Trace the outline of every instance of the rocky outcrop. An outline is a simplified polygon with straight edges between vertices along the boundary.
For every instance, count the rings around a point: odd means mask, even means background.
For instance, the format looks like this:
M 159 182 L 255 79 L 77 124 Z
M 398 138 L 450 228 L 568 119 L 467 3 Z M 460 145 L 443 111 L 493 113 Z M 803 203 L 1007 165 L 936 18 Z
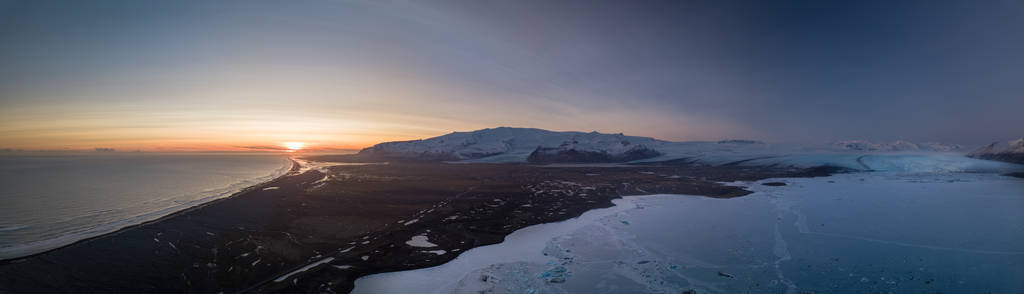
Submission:
M 981 159 L 1000 161 L 1020 164 L 1024 164 L 1024 137 L 1016 140 L 1001 142 L 995 142 L 980 148 L 966 155 L 969 157 Z
M 609 153 L 608 151 L 582 150 L 573 148 L 568 144 L 553 148 L 539 147 L 527 157 L 527 162 L 537 164 L 566 163 L 618 163 L 650 158 L 656 157 L 662 155 L 662 153 L 642 145 L 635 145 L 628 149 L 620 153 Z M 623 142 L 623 144 L 628 144 L 628 142 Z

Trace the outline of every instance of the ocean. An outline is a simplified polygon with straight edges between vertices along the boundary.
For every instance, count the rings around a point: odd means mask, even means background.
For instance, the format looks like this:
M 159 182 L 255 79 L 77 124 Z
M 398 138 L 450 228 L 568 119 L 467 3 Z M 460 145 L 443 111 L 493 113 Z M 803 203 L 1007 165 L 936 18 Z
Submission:
M 0 254 L 0 260 L 34 254 L 154 219 L 177 211 L 231 195 L 245 188 L 277 177 L 287 172 L 291 165 L 287 156 L 278 154 L 200 153 L 80 153 L 74 154 L 35 153 L 0 155 Z

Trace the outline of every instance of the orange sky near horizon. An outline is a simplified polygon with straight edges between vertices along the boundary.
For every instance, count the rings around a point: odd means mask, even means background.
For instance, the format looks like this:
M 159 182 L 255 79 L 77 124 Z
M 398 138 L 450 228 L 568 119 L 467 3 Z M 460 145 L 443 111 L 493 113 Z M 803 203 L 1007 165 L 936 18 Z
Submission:
M 386 141 L 409 140 L 502 126 L 567 131 L 618 133 L 675 141 L 742 139 L 813 144 L 852 139 L 982 144 L 1020 136 L 1022 92 L 1020 57 L 1022 19 L 1011 14 L 1018 5 L 1000 2 L 974 5 L 978 13 L 966 13 L 957 5 L 926 5 L 943 13 L 920 15 L 916 6 L 872 3 L 819 4 L 827 11 L 843 11 L 827 18 L 800 8 L 791 15 L 762 7 L 764 3 L 668 1 L 660 4 L 613 1 L 601 6 L 587 2 L 451 1 L 327 1 L 300 3 L 277 1 L 136 1 L 0 2 L 0 150 L 91 150 L 104 147 L 128 151 L 280 151 L 284 142 L 305 142 L 305 150 L 358 149 Z M 898 10 L 918 18 L 909 22 Z
M 103 148 L 132 151 L 265 151 L 280 147 L 283 142 L 305 142 L 308 150 L 337 149 L 361 149 L 381 142 L 428 138 L 456 131 L 468 131 L 503 126 L 532 127 L 563 131 L 594 131 L 656 137 L 671 140 L 721 139 L 735 133 L 737 126 L 706 117 L 677 115 L 669 111 L 634 105 L 618 100 L 600 103 L 577 103 L 517 93 L 496 92 L 427 74 L 400 74 L 384 69 L 365 69 L 357 75 L 344 68 L 318 69 L 227 65 L 235 74 L 200 68 L 177 72 L 162 68 L 126 76 L 99 77 L 92 83 L 61 85 L 19 91 L 11 94 L 27 98 L 22 101 L 0 101 L 0 149 L 47 150 L 89 150 Z M 694 136 L 685 125 L 703 124 L 705 130 L 717 131 L 714 137 Z M 487 104 L 478 103 L 470 97 L 491 97 Z M 638 120 L 640 113 L 648 115 Z
M 282 151 L 283 142 L 304 142 L 304 151 L 357 150 L 382 142 L 428 138 L 456 131 L 469 131 L 500 126 L 535 127 L 560 130 L 594 131 L 654 136 L 653 132 L 632 132 L 614 127 L 628 121 L 630 117 L 611 113 L 601 115 L 606 123 L 586 125 L 586 120 L 576 120 L 571 116 L 556 116 L 552 119 L 535 118 L 536 113 L 510 105 L 499 108 L 508 111 L 488 112 L 484 109 L 461 109 L 457 106 L 446 107 L 448 111 L 464 111 L 470 113 L 485 113 L 487 119 L 460 119 L 443 111 L 430 111 L 430 115 L 418 114 L 412 109 L 433 109 L 428 101 L 393 98 L 410 107 L 373 106 L 361 108 L 343 103 L 336 105 L 305 106 L 301 103 L 274 105 L 251 104 L 235 106 L 227 103 L 189 102 L 185 108 L 169 104 L 139 105 L 115 102 L 74 105 L 13 106 L 0 109 L 0 149 L 31 150 L 92 150 L 96 148 L 113 148 L 119 151 Z M 681 126 L 677 122 L 652 119 L 631 124 L 648 127 L 648 131 L 659 129 L 658 124 Z M 536 120 L 537 124 L 523 125 L 502 123 L 519 114 Z
M 446 130 L 417 126 L 437 124 L 436 120 L 428 118 L 403 118 L 385 114 L 367 115 L 363 118 L 335 118 L 313 112 L 303 111 L 246 110 L 214 109 L 201 111 L 193 110 L 166 110 L 156 111 L 144 109 L 73 111 L 64 111 L 48 108 L 5 113 L 0 121 L 0 149 L 47 150 L 91 150 L 95 148 L 110 148 L 129 151 L 283 151 L 283 142 L 303 142 L 305 150 L 361 149 L 383 141 L 406 140 L 446 134 Z

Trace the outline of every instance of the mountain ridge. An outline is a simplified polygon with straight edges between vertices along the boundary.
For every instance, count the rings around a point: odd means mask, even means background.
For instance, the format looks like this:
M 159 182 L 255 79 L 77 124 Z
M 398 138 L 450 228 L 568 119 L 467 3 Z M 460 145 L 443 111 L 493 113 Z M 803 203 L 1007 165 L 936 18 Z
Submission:
M 653 149 L 655 145 L 664 145 L 670 142 L 647 137 L 631 136 L 593 132 L 564 131 L 560 132 L 531 128 L 498 127 L 466 132 L 454 132 L 444 135 L 425 139 L 379 143 L 360 151 L 357 155 L 369 157 L 429 161 L 448 161 L 471 160 L 503 155 L 513 155 L 513 161 L 523 161 L 535 163 L 620 162 L 653 157 L 662 154 Z
M 553 131 L 534 128 L 498 127 L 465 132 L 455 132 L 425 139 L 385 142 L 363 149 L 352 158 L 363 161 L 451 161 L 497 163 L 531 163 L 540 164 L 563 163 L 618 163 L 642 161 L 659 161 L 689 158 L 711 164 L 760 157 L 768 157 L 808 152 L 857 153 L 908 152 L 954 152 L 964 150 L 962 145 L 936 143 L 916 143 L 900 140 L 889 142 L 875 142 L 863 140 L 852 140 L 838 141 L 820 148 L 801 148 L 752 140 L 733 139 L 716 141 L 698 141 L 676 142 L 641 136 L 629 136 L 622 133 L 612 134 L 595 132 Z
M 1024 137 L 1015 140 L 1005 141 L 998 141 L 979 148 L 967 154 L 968 157 L 991 160 L 1015 163 L 1024 164 Z

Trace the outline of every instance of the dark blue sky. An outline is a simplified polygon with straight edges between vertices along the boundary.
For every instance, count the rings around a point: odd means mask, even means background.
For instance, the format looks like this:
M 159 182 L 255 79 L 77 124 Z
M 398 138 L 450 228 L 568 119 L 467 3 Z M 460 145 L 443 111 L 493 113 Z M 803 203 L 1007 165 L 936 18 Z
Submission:
M 235 143 L 294 138 L 326 144 L 363 144 L 380 139 L 419 137 L 497 125 L 527 126 L 561 130 L 621 132 L 677 140 L 734 138 L 739 137 L 778 141 L 817 142 L 844 139 L 939 141 L 972 144 L 1024 136 L 1024 1 L 351 1 L 271 2 L 238 1 L 8 1 L 0 3 L 0 115 L 0 134 L 24 146 L 70 146 L 72 142 L 118 141 L 129 145 L 164 140 L 153 132 L 167 132 L 167 139 L 199 144 L 238 130 L 274 133 L 266 138 L 234 138 Z M 284 127 L 266 129 L 256 125 L 270 115 Z M 199 127 L 208 135 L 179 134 Z

